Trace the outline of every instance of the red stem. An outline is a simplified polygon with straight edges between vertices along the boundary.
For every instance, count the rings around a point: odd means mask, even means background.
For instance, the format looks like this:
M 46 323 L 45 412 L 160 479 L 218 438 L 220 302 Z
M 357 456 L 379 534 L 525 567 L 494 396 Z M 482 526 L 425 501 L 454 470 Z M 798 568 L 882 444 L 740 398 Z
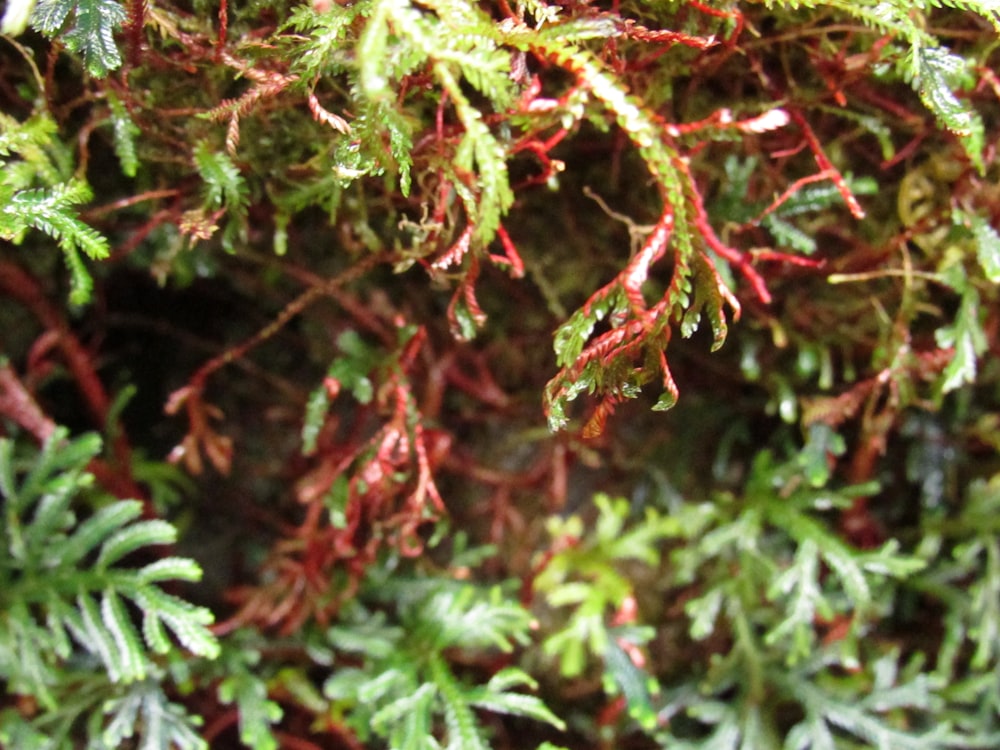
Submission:
M 97 374 L 90 355 L 72 331 L 60 311 L 48 300 L 36 279 L 20 267 L 10 262 L 0 261 L 0 291 L 18 302 L 31 311 L 47 331 L 57 334 L 57 344 L 82 396 L 96 428 L 103 431 L 107 428 L 111 401 Z M 144 494 L 131 475 L 131 448 L 122 425 L 111 425 L 115 437 L 111 447 L 115 463 L 115 467 L 108 467 L 101 482 L 119 496 L 142 498 Z
M 0 368 L 0 413 L 11 419 L 34 436 L 42 444 L 49 438 L 56 428 L 55 422 L 45 415 L 33 397 L 9 365 L 4 363 Z

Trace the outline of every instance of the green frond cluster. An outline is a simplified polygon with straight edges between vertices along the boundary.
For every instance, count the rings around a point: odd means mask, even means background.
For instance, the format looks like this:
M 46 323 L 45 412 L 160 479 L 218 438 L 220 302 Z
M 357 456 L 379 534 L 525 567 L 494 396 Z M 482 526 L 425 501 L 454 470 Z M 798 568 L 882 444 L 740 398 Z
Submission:
M 844 616 L 853 619 L 851 633 L 856 633 L 878 604 L 882 577 L 906 578 L 925 566 L 919 559 L 899 554 L 898 543 L 890 541 L 874 551 L 852 549 L 813 515 L 821 508 L 848 507 L 854 496 L 869 493 L 872 488 L 846 488 L 835 493 L 823 487 L 800 486 L 787 489 L 790 477 L 799 475 L 800 462 L 775 467 L 766 453 L 758 459 L 739 510 L 721 502 L 715 507 L 725 513 L 729 509 L 737 513 L 714 529 L 708 526 L 701 545 L 677 553 L 684 576 L 694 576 L 699 567 L 711 560 L 720 565 L 717 586 L 706 587 L 702 595 L 685 606 L 692 619 L 692 636 L 701 639 L 713 634 L 718 624 L 717 618 L 741 617 L 740 611 L 722 612 L 722 603 L 735 600 L 751 591 L 748 580 L 733 581 L 725 576 L 722 570 L 737 559 L 745 569 L 760 571 L 760 582 L 766 586 L 766 597 L 786 609 L 783 618 L 769 625 L 763 643 L 784 648 L 787 662 L 792 665 L 813 653 L 816 647 L 815 619 L 830 621 Z M 753 541 L 771 530 L 781 530 L 794 551 L 783 571 L 773 567 L 774 554 L 765 563 Z M 756 606 L 746 601 L 747 612 Z M 851 637 L 844 641 L 845 648 L 851 645 Z M 820 431 L 812 439 L 823 439 Z M 758 590 L 752 595 L 759 596 L 765 591 Z
M 652 729 L 657 721 L 652 698 L 661 692 L 657 680 L 640 667 L 626 649 L 642 648 L 653 636 L 652 628 L 628 622 L 611 624 L 611 614 L 634 606 L 638 595 L 634 577 L 636 564 L 653 571 L 659 567 L 663 543 L 682 534 L 682 529 L 697 527 L 704 509 L 695 508 L 683 516 L 664 516 L 651 509 L 637 523 L 628 523 L 631 509 L 626 499 L 597 495 L 594 500 L 598 515 L 591 530 L 587 530 L 580 515 L 549 519 L 548 530 L 556 545 L 572 539 L 579 542 L 554 554 L 534 581 L 534 588 L 553 610 L 552 619 L 562 623 L 542 643 L 543 654 L 558 663 L 560 674 L 568 678 L 578 678 L 595 663 L 601 665 L 602 681 L 608 695 L 622 695 L 627 703 L 629 715 L 647 729 Z
M 72 303 L 83 304 L 89 300 L 92 287 L 92 280 L 80 252 L 93 260 L 106 258 L 111 251 L 107 239 L 77 217 L 75 207 L 92 199 L 91 187 L 82 180 L 71 176 L 71 155 L 55 136 L 56 124 L 46 116 L 35 116 L 21 123 L 3 114 L 0 118 L 0 166 L 5 171 L 0 186 L 0 238 L 19 244 L 23 243 L 29 229 L 36 229 L 50 236 L 58 243 L 70 272 L 72 286 L 70 296 Z
M 956 552 L 955 561 L 934 574 L 921 554 L 904 554 L 894 539 L 874 549 L 856 549 L 828 528 L 824 515 L 874 491 L 874 487 L 832 488 L 818 471 L 805 483 L 802 472 L 817 452 L 808 443 L 801 453 L 782 463 L 762 452 L 739 496 L 717 496 L 710 502 L 676 503 L 668 517 L 649 510 L 637 517 L 625 499 L 594 498 L 600 515 L 588 529 L 577 516 L 550 521 L 550 531 L 562 549 L 549 558 L 533 585 L 552 611 L 540 616 L 549 635 L 542 649 L 560 660 L 560 673 L 573 677 L 590 661 L 601 664 L 605 694 L 624 696 L 629 715 L 665 748 L 880 748 L 987 747 L 993 737 L 967 728 L 950 682 L 962 645 L 972 642 L 980 666 L 997 662 L 995 591 L 959 591 L 958 582 L 965 574 L 982 581 L 978 566 L 1000 565 L 991 523 Z M 935 591 L 973 619 L 953 621 L 950 644 L 936 672 L 929 673 L 920 659 L 903 659 L 895 650 L 868 637 L 891 608 L 891 592 L 902 586 Z M 682 679 L 654 675 L 655 651 L 637 656 L 653 636 L 643 613 L 681 602 L 689 620 L 691 642 Z M 992 487 L 982 485 L 958 536 L 997 499 Z M 697 643 L 715 638 L 731 644 L 725 653 L 699 665 Z M 827 428 L 817 428 L 809 441 L 835 448 Z M 969 700 L 987 701 L 988 690 L 972 691 Z M 622 605 L 630 599 L 630 616 L 622 618 Z M 649 591 L 635 584 L 648 578 Z M 637 562 L 649 570 L 637 573 Z
M 164 724 L 188 721 L 178 709 L 168 707 L 160 685 L 162 656 L 176 653 L 178 643 L 193 654 L 211 659 L 218 655 L 219 645 L 207 627 L 213 620 L 211 613 L 161 589 L 165 582 L 199 580 L 202 570 L 190 559 L 166 555 L 132 568 L 127 561 L 176 540 L 176 530 L 161 520 L 139 520 L 142 510 L 139 501 L 106 501 L 83 520 L 78 520 L 83 498 L 95 495 L 92 476 L 86 470 L 87 463 L 100 451 L 100 440 L 92 435 L 69 441 L 66 431 L 59 428 L 29 464 L 16 453 L 13 441 L 0 440 L 0 489 L 3 501 L 0 571 L 0 675 L 14 692 L 34 697 L 45 710 L 36 723 L 58 722 L 64 736 L 82 713 L 87 713 L 91 736 L 103 736 L 109 747 L 118 745 L 107 738 L 132 736 L 137 712 L 163 718 Z M 75 714 L 62 706 L 67 691 L 73 691 L 78 680 L 97 680 L 106 702 L 78 703 Z
M 405 0 L 365 0 L 319 14 L 306 10 L 297 11 L 286 28 L 303 34 L 287 37 L 296 57 L 295 71 L 306 81 L 322 74 L 347 78 L 351 135 L 335 144 L 337 164 L 334 172 L 345 186 L 366 175 L 390 174 L 397 177 L 402 195 L 409 195 L 414 157 L 413 124 L 432 102 L 415 96 L 412 108 L 400 108 L 394 98 L 401 81 L 427 67 L 459 121 L 463 133 L 449 147 L 439 166 L 446 170 L 482 245 L 489 242 L 513 199 L 507 172 L 505 147 L 488 126 L 478 105 L 473 105 L 463 88 L 467 85 L 484 97 L 494 111 L 502 111 L 515 100 L 515 87 L 509 75 L 510 54 L 495 41 L 494 21 L 480 9 L 462 2 L 422 3 L 419 7 Z M 359 33 L 356 20 L 365 20 Z M 345 52 L 353 44 L 353 54 Z
M 499 48 L 492 38 L 493 22 L 488 16 L 466 3 L 431 3 L 428 7 L 433 13 L 420 10 L 406 0 L 375 0 L 358 47 L 360 92 L 371 102 L 387 102 L 394 81 L 419 66 L 428 65 L 442 90 L 447 96 L 464 131 L 450 160 L 456 170 L 452 177 L 478 239 L 485 244 L 493 238 L 501 217 L 513 202 L 507 171 L 505 150 L 483 121 L 483 113 L 472 104 L 460 85 L 464 81 L 484 95 L 494 109 L 503 110 L 513 99 L 513 89 L 509 74 L 509 53 Z M 409 157 L 397 160 L 403 194 L 409 193 Z M 386 70 L 383 61 L 399 59 L 400 65 Z M 409 51 L 406 55 L 393 54 L 397 45 Z
M 130 746 L 184 750 L 208 750 L 208 745 L 199 734 L 200 718 L 188 714 L 181 705 L 171 700 L 163 685 L 168 675 L 158 668 L 148 679 L 123 685 L 111 685 L 107 681 L 82 672 L 70 675 L 73 690 L 62 697 L 58 710 L 45 713 L 29 721 L 11 709 L 0 710 L 0 741 L 6 747 L 29 748 L 33 750 L 74 750 L 80 746 L 77 739 L 86 733 L 88 750 L 116 750 Z
M 536 681 L 521 669 L 507 666 L 479 684 L 471 683 L 459 675 L 447 655 L 460 652 L 467 659 L 508 652 L 527 641 L 531 615 L 498 587 L 485 589 L 444 579 L 418 578 L 410 582 L 396 577 L 386 584 L 368 591 L 361 600 L 395 602 L 398 610 L 391 621 L 382 610 L 374 611 L 357 600 L 327 634 L 330 644 L 343 660 L 324 685 L 324 694 L 331 700 L 334 712 L 345 714 L 347 722 L 363 740 L 374 734 L 395 750 L 490 748 L 488 732 L 477 714 L 477 709 L 531 718 L 563 729 L 564 725 L 538 698 L 523 691 L 537 687 Z
M 255 750 L 276 750 L 279 746 L 271 728 L 284 716 L 279 704 L 269 698 L 269 685 L 259 668 L 261 657 L 260 649 L 246 639 L 235 637 L 224 642 L 221 654 L 213 665 L 213 671 L 219 674 L 218 696 L 221 703 L 235 705 L 239 712 L 239 735 L 244 745 Z
M 736 702 L 726 696 L 739 683 L 741 666 L 735 659 L 719 664 L 712 674 L 713 685 L 717 691 L 699 693 L 692 687 L 676 691 L 670 696 L 661 716 L 675 721 L 683 715 L 696 717 L 705 738 L 696 741 L 680 739 L 666 730 L 659 735 L 661 747 L 706 750 L 710 748 L 769 747 L 793 747 L 808 750 L 842 747 L 919 750 L 951 747 L 956 740 L 946 725 L 938 724 L 924 731 L 912 731 L 906 725 L 906 715 L 931 716 L 940 703 L 934 696 L 933 687 L 923 675 L 915 674 L 920 665 L 915 663 L 900 667 L 898 654 L 887 654 L 862 670 L 853 667 L 850 674 L 840 671 L 827 655 L 818 656 L 802 667 L 791 669 L 767 669 L 766 674 L 771 692 L 767 698 L 774 701 L 787 699 L 800 705 L 803 718 L 788 731 L 783 744 L 776 736 L 765 704 L 741 696 Z
M 1000 198 L 996 152 L 1000 105 L 998 0 L 295 0 L 135 0 L 13 0 L 0 21 L 0 197 L 1 287 L 0 432 L 41 435 L 66 411 L 107 427 L 108 457 L 97 437 L 58 429 L 39 451 L 5 437 L 0 450 L 0 746 L 44 750 L 206 750 L 217 745 L 276 750 L 312 733 L 318 744 L 409 750 L 559 749 L 555 744 L 695 750 L 993 750 L 1000 746 L 1000 366 Z M 165 401 L 182 434 L 167 463 L 154 419 Z M 148 501 L 118 499 L 101 488 L 148 486 Z M 202 567 L 184 555 L 208 536 L 201 588 Z M 12 283 L 30 276 L 38 291 L 21 295 Z M 68 283 L 70 307 L 52 303 Z M 207 289 L 211 305 L 186 306 Z M 467 536 L 493 544 L 466 550 Z
M 3 185 L 14 190 L 42 186 L 51 186 L 70 180 L 72 173 L 72 153 L 56 136 L 57 125 L 49 115 L 37 114 L 21 122 L 4 113 L 0 113 L 0 155 L 4 169 Z
M 650 509 L 642 521 L 631 528 L 624 528 L 630 511 L 627 501 L 598 495 L 593 499 L 598 513 L 592 532 L 584 534 L 584 520 L 576 514 L 564 519 L 549 518 L 548 531 L 554 540 L 584 538 L 584 542 L 570 547 L 554 555 L 534 581 L 535 588 L 551 607 L 573 606 L 572 613 L 565 627 L 549 636 L 543 646 L 546 653 L 558 660 L 561 673 L 569 677 L 579 676 L 587 665 L 587 657 L 603 658 L 612 641 L 605 618 L 608 612 L 619 608 L 636 593 L 633 584 L 621 567 L 629 561 L 637 561 L 654 568 L 659 562 L 659 547 L 664 539 L 680 534 L 682 520 L 665 517 Z

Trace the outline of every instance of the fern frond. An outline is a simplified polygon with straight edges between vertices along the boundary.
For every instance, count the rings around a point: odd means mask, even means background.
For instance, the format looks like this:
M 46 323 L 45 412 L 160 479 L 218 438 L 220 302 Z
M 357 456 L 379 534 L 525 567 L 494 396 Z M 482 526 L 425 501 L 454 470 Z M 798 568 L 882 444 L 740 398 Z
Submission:
M 472 105 L 459 84 L 463 79 L 486 95 L 498 109 L 513 101 L 512 84 L 507 74 L 509 63 L 507 54 L 499 49 L 492 35 L 493 23 L 486 15 L 470 6 L 459 12 L 449 3 L 436 3 L 442 15 L 419 12 L 405 0 L 379 0 L 359 44 L 358 53 L 362 61 L 359 80 L 368 98 L 379 102 L 387 99 L 389 81 L 406 70 L 429 60 L 434 76 L 448 96 L 465 131 L 454 158 L 454 164 L 468 174 L 477 174 L 475 199 L 465 202 L 477 237 L 484 244 L 493 239 L 501 218 L 514 201 L 507 172 L 506 152 L 483 121 L 481 112 Z M 390 33 L 406 39 L 408 52 L 401 60 L 406 62 L 389 70 L 381 62 L 389 52 Z M 466 179 L 457 174 L 455 183 L 465 183 Z
M 468 702 L 476 707 L 497 713 L 521 716 L 543 722 L 561 730 L 565 728 L 565 723 L 548 708 L 538 697 L 521 693 L 508 692 L 514 687 L 526 687 L 533 690 L 537 688 L 537 682 L 522 670 L 514 667 L 509 667 L 502 670 L 492 677 L 486 685 L 475 689 L 468 697 Z
M 70 152 L 56 137 L 58 126 L 48 114 L 36 114 L 21 123 L 6 113 L 0 113 L 0 157 L 15 155 L 21 160 L 12 163 L 5 159 L 0 159 L 4 169 L 1 183 L 15 191 L 40 185 L 51 186 L 69 181 L 72 173 Z
M 351 67 L 350 42 L 354 41 L 355 21 L 366 10 L 366 3 L 338 4 L 321 13 L 316 12 L 310 4 L 297 6 L 282 29 L 300 33 L 300 38 L 293 37 L 286 41 L 292 49 L 292 71 L 305 80 L 313 80 L 322 75 L 339 75 Z
M 81 55 L 87 69 L 93 76 L 102 77 L 121 66 L 122 59 L 114 38 L 115 33 L 125 21 L 127 15 L 123 6 L 115 0 L 38 0 L 31 17 L 32 26 L 50 38 L 59 36 L 69 49 Z
M 429 624 L 437 618 L 440 624 L 435 630 L 433 643 L 434 647 L 441 650 L 451 647 L 474 649 L 494 647 L 507 653 L 512 649 L 514 639 L 522 640 L 530 622 L 530 614 L 521 607 L 504 599 L 500 590 L 495 588 L 490 591 L 489 598 L 485 598 L 471 586 L 458 589 L 445 589 L 435 593 L 413 615 L 415 622 Z
M 447 748 L 488 748 L 488 743 L 475 709 L 480 708 L 527 717 L 562 727 L 562 722 L 538 699 L 516 689 L 534 686 L 534 681 L 520 669 L 503 669 L 484 685 L 469 685 L 454 673 L 445 655 L 457 649 L 470 653 L 510 649 L 514 643 L 523 643 L 530 625 L 530 615 L 516 601 L 504 597 L 500 588 L 485 589 L 445 579 L 417 578 L 378 585 L 368 596 L 398 607 L 401 626 L 388 625 L 383 612 L 372 613 L 357 602 L 327 634 L 332 646 L 364 660 L 363 668 L 340 668 L 325 682 L 324 693 L 342 710 L 349 710 L 350 722 L 364 737 L 369 730 L 388 741 L 390 747 L 409 750 L 439 750 L 438 737 L 444 734 Z
M 37 229 L 56 239 L 62 251 L 71 274 L 72 288 L 70 298 L 73 303 L 82 304 L 89 300 L 92 287 L 92 280 L 79 254 L 80 249 L 91 259 L 103 259 L 109 255 L 110 249 L 107 239 L 77 218 L 72 210 L 73 205 L 88 201 L 91 197 L 90 187 L 85 183 L 77 180 L 44 189 L 27 189 L 16 192 L 0 204 L 0 237 L 19 243 L 28 227 Z
M 788 688 L 800 700 L 806 711 L 805 719 L 789 731 L 788 740 L 791 746 L 805 748 L 821 748 L 834 737 L 832 730 L 850 735 L 868 747 L 907 750 L 933 750 L 944 746 L 950 729 L 947 724 L 936 722 L 932 730 L 920 733 L 902 725 L 894 726 L 892 712 L 920 711 L 931 712 L 939 705 L 925 676 L 920 676 L 907 683 L 898 672 L 897 655 L 889 654 L 875 662 L 873 669 L 873 682 L 870 692 L 858 701 L 856 694 L 849 706 L 838 693 L 836 680 L 814 681 L 802 674 L 790 678 Z M 853 692 L 853 686 L 844 685 L 844 693 Z
M 123 693 L 108 700 L 103 707 L 103 713 L 111 718 L 99 736 L 100 747 L 113 748 L 120 747 L 140 733 L 141 739 L 140 748 L 159 749 L 176 748 L 180 750 L 207 750 L 208 745 L 198 734 L 195 728 L 201 721 L 187 714 L 182 707 L 170 701 L 157 681 L 148 680 L 131 684 Z
M 954 354 L 944 370 L 941 388 L 944 393 L 954 390 L 964 384 L 975 382 L 979 357 L 986 351 L 987 343 L 981 320 L 983 313 L 980 296 L 976 288 L 969 283 L 963 291 L 959 309 L 954 321 L 949 325 L 943 326 L 935 332 L 935 338 L 940 347 L 953 349 Z
M 440 655 L 434 654 L 429 661 L 429 676 L 440 695 L 443 706 L 448 742 L 445 750 L 488 750 L 488 746 L 482 736 L 466 696 L 451 671 L 445 664 Z
M 957 136 L 970 160 L 981 173 L 984 169 L 983 157 L 984 135 L 984 126 L 980 115 L 956 96 L 954 91 L 971 83 L 968 61 L 939 47 L 914 46 L 904 58 L 906 69 L 904 76 L 911 80 L 923 103 L 935 116 L 940 124 Z
M 433 702 L 436 697 L 437 689 L 433 683 L 424 683 L 411 692 L 407 692 L 392 702 L 376 711 L 371 718 L 372 729 L 377 733 L 392 737 L 391 744 L 395 748 L 401 744 L 394 740 L 398 734 L 412 739 L 403 739 L 403 743 L 425 743 L 432 734 L 432 726 L 426 719 L 433 714 Z
M 875 3 L 855 3 L 835 0 L 826 4 L 845 12 L 882 33 L 898 36 L 906 46 L 904 53 L 899 57 L 898 68 L 902 78 L 913 86 L 924 104 L 942 126 L 955 134 L 970 160 L 981 173 L 984 168 L 982 159 L 984 134 L 982 120 L 975 110 L 956 96 L 955 91 L 969 86 L 972 82 L 969 62 L 960 56 L 952 54 L 918 23 L 913 4 L 899 0 L 891 0 Z M 972 2 L 969 9 L 979 13 L 997 27 L 997 10 L 982 2 Z M 942 3 L 923 3 L 925 9 Z
M 255 649 L 239 643 L 224 650 L 221 659 L 224 677 L 219 684 L 218 693 L 219 700 L 226 704 L 235 703 L 239 711 L 240 740 L 253 750 L 277 750 L 278 743 L 270 727 L 282 718 L 283 710 L 279 704 L 269 699 L 267 681 L 259 672 L 260 653 Z
M 69 441 L 66 430 L 58 429 L 27 468 L 17 465 L 10 440 L 0 441 L 0 491 L 4 497 L 0 545 L 0 603 L 9 616 L 0 621 L 0 677 L 51 706 L 55 668 L 78 648 L 97 657 L 111 683 L 133 683 L 148 678 L 153 663 L 146 649 L 165 654 L 174 648 L 160 625 L 166 623 L 180 642 L 193 653 L 211 658 L 218 653 L 218 644 L 206 626 L 213 620 L 210 612 L 157 589 L 156 583 L 167 580 L 197 580 L 201 571 L 192 561 L 168 557 L 137 571 L 119 566 L 122 559 L 133 551 L 174 540 L 176 531 L 163 521 L 137 521 L 142 506 L 136 501 L 114 501 L 79 524 L 71 506 L 80 492 L 92 489 L 93 477 L 84 468 L 101 447 L 96 435 Z M 140 637 L 124 600 L 128 599 L 143 611 L 145 640 Z M 94 551 L 99 550 L 92 568 L 83 565 Z
M 627 681 L 615 677 L 632 678 L 621 669 L 613 669 L 608 656 L 621 633 L 613 632 L 609 614 L 618 611 L 636 596 L 635 587 L 624 572 L 626 565 L 640 563 L 650 566 L 658 565 L 660 548 L 665 540 L 681 533 L 681 529 L 701 526 L 697 514 L 667 518 L 650 509 L 643 519 L 630 519 L 630 506 L 627 500 L 599 494 L 593 499 L 600 515 L 586 532 L 583 519 L 576 515 L 565 518 L 550 518 L 547 527 L 552 540 L 575 538 L 579 542 L 552 555 L 534 582 L 534 590 L 542 595 L 549 606 L 560 611 L 561 620 L 542 644 L 543 652 L 555 660 L 562 675 L 572 677 L 582 674 L 589 663 L 598 662 L 603 666 L 606 680 L 612 685 Z M 637 704 L 629 704 L 629 710 L 638 709 Z
M 143 632 L 147 643 L 156 653 L 168 653 L 173 647 L 164 630 L 164 624 L 171 630 L 183 646 L 193 653 L 213 659 L 219 654 L 218 641 L 207 627 L 215 620 L 210 610 L 194 605 L 154 587 L 146 586 L 126 592 L 143 613 Z
M 124 175 L 135 178 L 139 165 L 136 149 L 136 137 L 142 132 L 132 119 L 123 103 L 110 89 L 107 94 L 107 98 L 110 111 L 110 118 L 113 130 L 113 145 Z
M 211 209 L 225 207 L 236 215 L 243 215 L 248 205 L 249 193 L 246 183 L 238 168 L 227 154 L 212 150 L 207 143 L 201 142 L 194 151 L 195 164 L 205 184 L 205 200 Z
M 951 217 L 954 224 L 965 227 L 969 230 L 976 245 L 976 255 L 980 266 L 987 280 L 993 283 L 1000 283 L 1000 235 L 987 219 L 980 215 L 956 209 Z

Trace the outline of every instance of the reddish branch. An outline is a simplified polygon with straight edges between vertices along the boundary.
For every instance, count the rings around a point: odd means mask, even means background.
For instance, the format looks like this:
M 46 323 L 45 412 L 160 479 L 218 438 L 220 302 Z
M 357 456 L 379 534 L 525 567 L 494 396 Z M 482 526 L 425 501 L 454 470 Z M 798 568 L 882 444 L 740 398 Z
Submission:
M 143 31 L 148 10 L 147 0 L 128 0 L 128 15 L 124 29 L 127 42 L 129 61 L 130 67 L 138 67 L 142 61 L 142 53 Z
M 94 424 L 103 428 L 110 406 L 110 400 L 95 370 L 90 355 L 70 329 L 60 310 L 48 300 L 35 278 L 18 266 L 10 262 L 0 261 L 0 291 L 19 302 L 33 313 L 47 332 L 53 332 L 58 336 L 57 343 L 81 393 Z
M 823 174 L 827 175 L 843 198 L 851 213 L 857 219 L 864 218 L 865 212 L 851 190 L 842 174 L 833 164 L 827 156 L 816 134 L 800 109 L 786 104 L 784 109 L 799 129 L 803 137 L 804 143 L 812 153 L 817 164 Z M 771 97 L 775 101 L 786 101 L 788 97 L 783 85 L 766 73 L 762 61 L 754 55 L 749 58 L 750 67 L 754 70 Z
M 45 414 L 9 365 L 3 362 L 0 366 L 0 413 L 12 420 L 36 438 L 39 443 L 45 442 L 52 434 L 56 428 L 56 423 Z
M 730 19 L 734 24 L 733 30 L 729 37 L 725 40 L 727 44 L 734 44 L 742 32 L 745 24 L 743 13 L 738 10 L 729 11 L 710 7 L 696 0 L 688 0 L 687 5 L 702 13 L 713 17 Z
M 228 33 L 228 0 L 221 0 L 219 6 L 218 15 L 219 27 L 216 42 L 216 62 L 221 61 Z
M 750 284 L 758 298 L 766 304 L 770 303 L 771 295 L 762 276 L 753 268 L 747 255 L 727 245 L 721 241 L 710 224 L 701 194 L 698 190 L 688 164 L 683 160 L 677 160 L 676 166 L 685 176 L 692 187 L 691 199 L 695 214 L 693 219 L 693 223 L 701 236 L 713 251 L 736 267 Z
M 144 494 L 131 475 L 131 449 L 126 435 L 120 424 L 109 425 L 111 401 L 98 376 L 91 356 L 73 333 L 60 310 L 49 301 L 35 278 L 15 264 L 0 260 L 0 291 L 21 304 L 33 313 L 47 332 L 55 335 L 57 346 L 84 400 L 84 404 L 96 429 L 103 430 L 110 426 L 114 437 L 111 447 L 114 458 L 114 467 L 97 468 L 94 472 L 106 487 L 119 497 L 142 498 Z
M 320 297 L 334 293 L 338 288 L 363 275 L 373 267 L 388 259 L 388 254 L 382 252 L 357 262 L 341 274 L 308 289 L 287 305 L 273 321 L 245 341 L 226 350 L 204 364 L 191 378 L 186 386 L 172 393 L 164 410 L 169 414 L 176 414 L 184 405 L 189 423 L 188 433 L 171 454 L 171 461 L 183 460 L 188 468 L 197 474 L 202 468 L 200 455 L 203 451 L 219 473 L 227 473 L 231 465 L 232 445 L 229 439 L 216 433 L 209 427 L 210 419 L 222 415 L 217 409 L 203 402 L 202 396 L 209 377 L 218 370 L 239 359 L 275 335 L 294 318 Z

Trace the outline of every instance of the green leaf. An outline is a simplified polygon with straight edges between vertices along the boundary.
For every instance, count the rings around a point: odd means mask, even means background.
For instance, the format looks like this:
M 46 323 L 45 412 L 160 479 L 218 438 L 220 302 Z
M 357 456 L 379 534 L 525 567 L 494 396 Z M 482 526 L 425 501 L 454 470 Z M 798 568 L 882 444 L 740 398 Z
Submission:
M 984 169 L 982 157 L 984 142 L 983 122 L 977 112 L 962 102 L 953 92 L 968 80 L 968 63 L 964 58 L 950 53 L 941 47 L 919 45 L 910 50 L 913 84 L 923 102 L 943 126 L 954 133 L 958 137 L 970 160 L 981 173 Z
M 605 690 L 610 694 L 620 693 L 625 699 L 629 715 L 647 731 L 653 730 L 657 724 L 657 716 L 652 699 L 653 694 L 659 690 L 656 680 L 644 670 L 637 666 L 621 646 L 617 638 L 609 640 L 605 655 L 606 674 L 605 682 L 614 682 L 610 689 Z
M 54 747 L 53 738 L 37 730 L 19 711 L 11 706 L 0 711 L 0 742 L 4 747 L 17 748 L 30 748 L 40 750 L 49 750 Z
M 205 202 L 210 209 L 225 207 L 234 215 L 242 217 L 248 207 L 249 191 L 240 170 L 226 153 L 213 150 L 206 142 L 201 142 L 194 149 L 194 158 L 196 167 L 205 185 Z
M 830 480 L 832 458 L 842 455 L 846 449 L 845 440 L 828 425 L 821 422 L 815 422 L 809 426 L 807 441 L 799 456 L 799 462 L 811 486 L 817 488 L 824 486 Z
M 944 394 L 958 388 L 964 384 L 971 384 L 976 381 L 978 357 L 987 350 L 987 340 L 980 321 L 980 301 L 979 294 L 973 286 L 968 285 L 963 292 L 959 309 L 953 324 L 937 329 L 935 335 L 938 345 L 944 348 L 953 348 L 954 354 L 944 370 L 941 387 Z
M 201 580 L 202 570 L 198 564 L 191 559 L 178 557 L 166 557 L 146 565 L 138 571 L 137 580 L 143 584 L 171 580 L 180 580 L 194 582 Z
M 308 399 L 301 434 L 304 455 L 312 455 L 316 450 L 317 442 L 320 432 L 325 421 L 330 401 L 328 390 L 325 384 L 322 384 L 312 391 Z
M 956 209 L 953 213 L 953 221 L 970 229 L 976 243 L 977 259 L 987 279 L 993 283 L 1000 283 L 1000 235 L 987 219 L 979 215 Z
M 132 524 L 115 532 L 103 542 L 95 566 L 99 570 L 105 570 L 110 566 L 115 564 L 125 556 L 141 548 L 156 545 L 164 545 L 171 544 L 176 541 L 176 529 L 170 524 L 161 520 L 149 520 Z
M 442 700 L 448 740 L 445 750 L 488 750 L 488 746 L 478 726 L 470 704 L 461 686 L 440 655 L 431 655 L 429 666 L 429 675 Z
M 113 143 L 115 152 L 119 160 L 123 174 L 129 177 L 135 177 L 138 169 L 138 158 L 136 152 L 136 137 L 142 133 L 134 122 L 122 102 L 110 89 L 107 94 L 107 98 L 110 109 L 110 117 L 113 129 Z
M 773 599 L 779 596 L 792 594 L 790 604 L 787 608 L 788 616 L 768 632 L 765 638 L 766 643 L 773 645 L 791 637 L 787 660 L 789 664 L 794 664 L 812 653 L 815 639 L 814 625 L 817 614 L 828 619 L 832 617 L 833 611 L 823 595 L 819 579 L 819 549 L 814 542 L 808 540 L 799 545 L 793 565 L 774 581 L 767 594 Z
M 132 682 L 140 676 L 130 672 L 131 660 L 119 651 L 115 636 L 108 624 L 104 622 L 98 607 L 90 595 L 82 594 L 77 597 L 78 617 L 67 620 L 67 624 L 74 632 L 74 636 L 86 649 L 100 658 L 112 682 Z
M 193 653 L 211 659 L 218 657 L 220 647 L 216 637 L 205 627 L 214 621 L 214 617 L 208 609 L 196 606 L 154 587 L 146 587 L 127 594 L 143 612 L 143 630 L 146 641 L 153 650 L 159 653 L 165 653 L 170 650 L 171 646 L 163 630 L 163 623 L 170 628 L 184 647 Z
M 60 558 L 63 564 L 71 565 L 79 563 L 88 553 L 109 537 L 112 533 L 138 518 L 142 512 L 142 504 L 134 499 L 112 504 L 101 509 L 77 527 L 75 531 L 62 547 Z
M 697 640 L 703 640 L 714 632 L 716 622 L 725 600 L 725 592 L 720 588 L 713 588 L 702 596 L 689 600 L 685 605 L 685 613 L 691 619 L 690 631 L 691 637 Z
M 470 705 L 496 713 L 525 717 L 548 724 L 560 730 L 565 730 L 566 724 L 547 707 L 542 700 L 535 696 L 513 693 L 485 693 L 480 697 L 471 696 Z
M 120 66 L 122 61 L 113 35 L 127 17 L 122 5 L 114 0 L 39 0 L 31 17 L 32 26 L 50 37 L 60 36 L 69 49 L 80 54 L 89 72 L 94 76 L 103 77 Z
M 283 717 L 283 711 L 278 703 L 268 698 L 268 690 L 266 682 L 247 668 L 237 668 L 229 673 L 219 684 L 218 692 L 219 700 L 226 704 L 235 703 L 239 711 L 240 739 L 246 746 L 256 750 L 277 750 L 278 742 L 270 728 Z
M 333 626 L 327 632 L 327 639 L 337 649 L 356 654 L 366 654 L 375 658 L 388 658 L 397 650 L 404 635 L 404 629 L 386 624 L 384 613 L 377 612 L 367 617 L 363 622 L 353 623 L 349 626 Z
M 372 729 L 381 734 L 387 734 L 392 726 L 404 720 L 411 715 L 429 714 L 436 694 L 436 686 L 431 683 L 425 683 L 411 693 L 403 696 L 379 709 L 371 718 Z
M 120 665 L 121 679 L 128 682 L 144 679 L 147 675 L 147 661 L 142 644 L 123 602 L 115 591 L 108 589 L 103 594 L 101 605 L 101 619 L 107 631 L 112 635 L 116 658 L 116 662 Z

